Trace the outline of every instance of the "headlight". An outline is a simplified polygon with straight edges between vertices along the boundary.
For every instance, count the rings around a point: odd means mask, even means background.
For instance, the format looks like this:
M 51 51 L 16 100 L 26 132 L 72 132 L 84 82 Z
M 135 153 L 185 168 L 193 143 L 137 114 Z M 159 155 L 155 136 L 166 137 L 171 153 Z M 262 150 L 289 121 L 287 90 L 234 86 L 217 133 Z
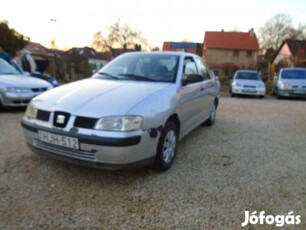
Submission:
M 27 88 L 9 87 L 5 88 L 4 87 L 4 91 L 10 93 L 30 93 L 32 92 L 31 89 Z
M 291 89 L 291 85 L 283 81 L 280 81 L 279 84 L 279 88 L 284 89 Z
M 104 117 L 102 118 L 96 123 L 95 128 L 96 129 L 108 131 L 128 131 L 140 129 L 143 121 L 143 118 L 139 116 L 111 116 L 107 117 Z
M 37 114 L 37 109 L 35 105 L 32 104 L 34 103 L 29 103 L 26 110 L 25 115 L 32 118 L 36 118 Z
M 260 84 L 259 86 L 258 84 L 258 88 L 265 88 L 265 85 L 264 84 Z
M 236 82 L 233 82 L 233 86 L 241 87 L 241 84 Z

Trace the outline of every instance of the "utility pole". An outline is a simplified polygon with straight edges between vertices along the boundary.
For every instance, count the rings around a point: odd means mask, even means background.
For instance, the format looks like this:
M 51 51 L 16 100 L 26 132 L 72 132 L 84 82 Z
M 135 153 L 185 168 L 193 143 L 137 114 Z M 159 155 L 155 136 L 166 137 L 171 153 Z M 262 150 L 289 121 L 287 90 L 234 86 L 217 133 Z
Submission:
M 53 37 L 52 35 L 53 39 L 51 41 L 51 49 L 53 49 L 53 55 L 52 76 L 55 78 L 57 78 L 56 73 L 56 48 L 55 33 L 55 26 L 53 26 Z M 50 21 L 55 24 L 55 22 L 58 21 L 54 18 L 51 18 Z

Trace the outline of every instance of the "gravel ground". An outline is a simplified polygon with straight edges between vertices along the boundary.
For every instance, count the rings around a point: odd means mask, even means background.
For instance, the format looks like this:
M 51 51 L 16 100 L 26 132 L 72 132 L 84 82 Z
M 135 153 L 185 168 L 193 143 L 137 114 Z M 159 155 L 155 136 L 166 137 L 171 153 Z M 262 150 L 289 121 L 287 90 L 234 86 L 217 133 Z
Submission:
M 263 212 L 273 215 L 285 215 L 292 210 L 295 215 L 301 215 L 302 224 L 284 228 L 287 229 L 306 229 L 306 100 L 276 100 L 272 98 L 259 99 L 223 97 L 220 102 L 215 125 L 211 127 L 200 127 L 180 142 L 176 159 L 172 168 L 165 173 L 157 173 L 149 169 L 126 172 L 108 172 L 74 166 L 34 154 L 25 145 L 19 121 L 23 114 L 24 110 L 11 110 L 0 113 L 0 225 L 0 229 L 240 229 L 244 218 L 244 210 Z M 274 229 L 277 227 L 269 225 L 248 226 L 243 229 Z

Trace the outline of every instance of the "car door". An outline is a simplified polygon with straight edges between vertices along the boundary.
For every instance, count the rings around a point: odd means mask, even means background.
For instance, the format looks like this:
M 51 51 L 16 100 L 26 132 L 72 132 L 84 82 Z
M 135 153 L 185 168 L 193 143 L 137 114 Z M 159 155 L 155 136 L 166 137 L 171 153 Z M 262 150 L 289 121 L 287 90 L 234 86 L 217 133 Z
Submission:
M 179 96 L 179 102 L 178 109 L 181 121 L 181 137 L 185 136 L 189 132 L 197 126 L 203 121 L 203 116 L 205 116 L 207 112 L 203 108 L 207 102 L 204 102 L 203 98 L 206 92 L 203 90 L 204 80 L 199 82 L 191 83 L 184 86 L 182 85 L 180 89 Z M 184 58 L 184 63 L 182 76 L 190 74 L 199 74 L 199 72 L 195 61 L 192 56 L 188 56 Z
M 202 107 L 203 105 L 202 110 L 204 114 L 202 118 L 206 120 L 210 115 L 212 107 L 213 104 L 216 96 L 216 89 L 217 87 L 216 82 L 209 69 L 205 64 L 201 58 L 196 57 L 195 60 L 199 73 L 203 78 L 202 89 L 203 93 L 202 98 L 203 96 Z

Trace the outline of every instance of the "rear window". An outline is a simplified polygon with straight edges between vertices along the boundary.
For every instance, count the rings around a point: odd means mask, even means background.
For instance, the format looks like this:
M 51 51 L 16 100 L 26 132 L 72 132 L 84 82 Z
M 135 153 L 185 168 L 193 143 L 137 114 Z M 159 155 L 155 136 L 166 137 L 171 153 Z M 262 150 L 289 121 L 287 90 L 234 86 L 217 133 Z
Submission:
M 281 74 L 281 78 L 286 79 L 306 79 L 306 70 L 283 70 Z

